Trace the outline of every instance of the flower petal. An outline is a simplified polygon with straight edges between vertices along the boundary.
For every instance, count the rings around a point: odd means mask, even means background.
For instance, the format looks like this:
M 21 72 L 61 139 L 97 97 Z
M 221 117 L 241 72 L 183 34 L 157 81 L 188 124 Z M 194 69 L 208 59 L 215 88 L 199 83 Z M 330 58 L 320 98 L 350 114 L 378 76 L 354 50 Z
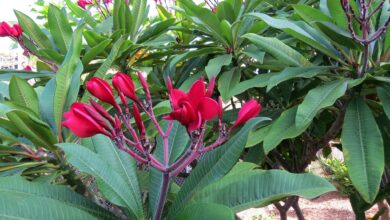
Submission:
M 196 108 L 199 103 L 204 96 L 205 96 L 206 92 L 205 84 L 202 79 L 198 79 L 194 84 L 193 83 L 188 93 L 188 97 L 190 100 L 193 106 Z
M 204 97 L 200 102 L 198 108 L 198 110 L 201 114 L 202 120 L 209 120 L 216 116 L 217 115 L 219 110 L 219 106 L 217 102 L 214 100 L 208 97 Z

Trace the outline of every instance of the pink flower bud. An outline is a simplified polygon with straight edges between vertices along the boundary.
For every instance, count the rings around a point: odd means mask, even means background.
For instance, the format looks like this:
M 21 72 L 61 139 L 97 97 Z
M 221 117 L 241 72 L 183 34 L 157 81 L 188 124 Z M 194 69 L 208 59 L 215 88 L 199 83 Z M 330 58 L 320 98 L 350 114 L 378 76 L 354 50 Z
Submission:
M 220 121 L 222 121 L 223 111 L 223 103 L 221 97 L 218 97 L 218 103 L 219 107 L 218 112 L 218 117 Z
M 141 136 L 144 136 L 145 134 L 145 129 L 141 116 L 140 112 L 136 104 L 134 102 L 133 104 L 133 114 L 136 124 L 137 127 Z
M 239 111 L 237 119 L 234 124 L 230 129 L 231 130 L 236 127 L 242 124 L 243 124 L 252 118 L 256 117 L 260 112 L 262 107 L 261 106 L 256 100 L 252 99 L 251 100 L 245 103 Z
M 135 89 L 134 84 L 130 76 L 120 72 L 119 72 L 117 73 L 116 73 L 112 80 L 113 85 L 118 92 L 118 93 L 122 93 L 127 97 L 133 100 L 134 101 L 138 102 L 138 99 L 135 93 Z
M 19 24 L 16 24 L 11 27 L 8 23 L 4 22 L 1 22 L 0 25 L 0 37 L 9 37 L 20 38 L 21 34 L 22 36 L 23 31 L 20 26 Z
M 102 79 L 96 77 L 92 77 L 90 81 L 88 81 L 86 85 L 87 89 L 92 95 L 96 97 L 100 100 L 104 102 L 108 103 L 115 107 L 120 113 L 121 111 L 121 110 L 118 104 L 116 103 L 112 89 L 108 83 Z
M 85 137 L 90 137 L 100 133 L 110 137 L 112 137 L 112 135 L 103 129 L 103 127 L 93 119 L 89 113 L 85 108 L 86 104 L 78 102 L 76 102 L 71 105 L 69 112 L 64 112 L 65 121 L 62 122 L 61 125 L 71 130 L 76 136 L 84 138 Z M 94 114 L 98 114 L 96 111 Z
M 24 67 L 24 70 L 27 71 L 32 71 L 32 70 L 31 66 L 28 65 Z
M 149 92 L 148 84 L 146 80 L 143 76 L 141 71 L 137 71 L 137 76 L 138 74 L 139 79 L 144 90 L 148 99 L 151 99 L 150 90 Z

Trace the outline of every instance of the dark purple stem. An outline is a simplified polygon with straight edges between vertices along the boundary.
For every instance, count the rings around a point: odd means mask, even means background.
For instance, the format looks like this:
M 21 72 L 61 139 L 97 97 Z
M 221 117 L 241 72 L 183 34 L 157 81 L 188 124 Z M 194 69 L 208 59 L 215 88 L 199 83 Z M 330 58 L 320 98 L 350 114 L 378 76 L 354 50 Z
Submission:
M 155 220 L 159 220 L 162 219 L 162 215 L 168 191 L 170 178 L 169 176 L 170 176 L 169 172 L 165 172 L 164 174 L 163 172 L 163 178 L 160 192 L 159 196 L 158 205 L 155 215 L 153 219 Z

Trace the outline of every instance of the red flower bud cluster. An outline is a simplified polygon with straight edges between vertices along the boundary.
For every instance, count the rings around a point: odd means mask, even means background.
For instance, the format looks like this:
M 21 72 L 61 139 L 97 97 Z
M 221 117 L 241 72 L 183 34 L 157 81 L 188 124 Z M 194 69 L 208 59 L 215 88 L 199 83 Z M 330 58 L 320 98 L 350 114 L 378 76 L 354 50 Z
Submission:
M 86 6 L 89 5 L 93 4 L 93 1 L 91 0 L 78 0 L 77 4 L 81 7 L 81 8 L 86 9 Z
M 18 39 L 22 36 L 23 31 L 19 24 L 14 24 L 16 25 L 11 26 L 7 23 L 5 22 L 1 22 L 0 25 L 0 37 L 12 37 Z
M 152 101 L 148 85 L 141 72 L 137 72 L 139 80 L 142 86 L 147 98 L 146 104 L 142 104 L 136 95 L 135 88 L 132 78 L 124 73 L 119 72 L 113 76 L 112 81 L 113 86 L 118 93 L 122 104 L 124 105 L 125 111 L 124 113 L 115 98 L 113 90 L 109 83 L 101 78 L 93 77 L 86 84 L 86 88 L 90 93 L 101 101 L 109 104 L 113 106 L 121 117 L 115 116 L 110 116 L 108 112 L 94 100 L 90 100 L 91 105 L 76 102 L 71 106 L 70 111 L 63 114 L 66 120 L 61 124 L 68 128 L 79 137 L 87 137 L 101 133 L 113 138 L 117 135 L 116 131 L 121 129 L 121 120 L 127 120 L 130 113 L 127 98 L 132 100 L 131 113 L 141 139 L 144 138 L 146 133 L 144 124 L 141 117 L 140 108 L 152 119 L 155 124 L 158 124 L 151 108 Z M 176 120 L 186 127 L 189 133 L 201 129 L 206 122 L 218 115 L 219 122 L 219 126 L 222 127 L 222 120 L 223 104 L 220 97 L 217 101 L 211 98 L 214 88 L 216 78 L 212 78 L 209 83 L 207 90 L 206 87 L 206 82 L 200 79 L 194 82 L 187 93 L 182 90 L 173 88 L 171 80 L 168 78 L 168 86 L 169 98 L 171 103 L 172 111 L 169 115 L 163 117 L 167 120 Z M 254 100 L 251 100 L 244 104 L 238 114 L 238 118 L 229 131 L 244 123 L 250 119 L 257 116 L 261 110 L 261 105 Z
M 93 5 L 95 2 L 95 0 L 78 0 L 77 3 L 81 8 L 86 9 L 86 6 L 89 5 Z M 112 0 L 103 0 L 103 3 L 106 5 L 112 3 Z M 99 2 L 98 0 L 97 3 Z
M 114 118 L 100 105 L 95 100 L 90 100 L 91 106 L 83 103 L 75 103 L 71 106 L 70 111 L 63 114 L 66 120 L 61 124 L 66 127 L 79 137 L 89 137 L 100 133 L 111 137 L 115 137 L 115 129 L 120 129 L 120 121 L 116 114 Z M 126 97 L 133 100 L 133 115 L 138 129 L 141 136 L 145 136 L 145 128 L 142 121 L 140 112 L 136 104 L 141 105 L 136 95 L 133 81 L 128 75 L 119 72 L 113 77 L 112 81 L 114 86 L 120 96 L 122 102 L 125 106 L 127 114 L 128 110 Z M 86 88 L 90 93 L 101 101 L 111 105 L 122 115 L 123 111 L 115 99 L 113 89 L 107 81 L 97 77 L 92 77 L 86 84 Z M 144 81 L 146 80 L 140 77 L 140 81 Z M 107 125 L 111 123 L 111 127 Z

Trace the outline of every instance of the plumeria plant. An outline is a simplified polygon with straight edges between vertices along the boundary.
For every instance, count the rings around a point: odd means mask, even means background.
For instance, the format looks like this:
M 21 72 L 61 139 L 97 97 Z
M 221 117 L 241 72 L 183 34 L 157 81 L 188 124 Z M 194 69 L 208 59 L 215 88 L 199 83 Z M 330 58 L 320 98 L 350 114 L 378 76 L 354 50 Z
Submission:
M 107 81 L 96 77 L 92 78 L 86 85 L 89 92 L 101 101 L 110 104 L 116 109 L 116 113 L 112 116 L 100 105 L 94 100 L 90 99 L 90 105 L 78 102 L 72 104 L 70 111 L 65 113 L 65 121 L 61 124 L 70 129 L 73 133 L 82 138 L 93 136 L 97 134 L 102 134 L 112 139 L 117 147 L 131 156 L 140 164 L 145 165 L 144 169 L 154 168 L 163 174 L 160 193 L 157 208 L 154 219 L 161 219 L 170 181 L 200 156 L 216 148 L 225 142 L 234 128 L 243 124 L 260 113 L 261 107 L 255 100 L 251 100 L 244 104 L 239 113 L 236 122 L 226 131 L 226 126 L 222 121 L 222 102 L 219 97 L 218 101 L 211 98 L 214 88 L 215 78 L 212 78 L 206 91 L 206 82 L 200 79 L 194 82 L 187 93 L 182 90 L 173 88 L 171 80 L 167 80 L 168 84 L 169 100 L 171 104 L 172 112 L 162 118 L 170 121 L 166 130 L 161 127 L 153 111 L 152 97 L 147 83 L 141 72 L 137 72 L 139 80 L 146 95 L 146 99 L 140 100 L 136 95 L 132 78 L 124 73 L 118 72 L 112 77 L 112 82 L 119 95 L 121 103 L 118 103 L 115 99 L 112 88 Z M 190 144 L 182 155 L 174 163 L 169 162 L 170 142 L 171 130 L 175 120 L 179 122 L 185 127 L 190 139 Z M 159 161 L 151 152 L 151 142 L 146 135 L 144 123 L 139 108 L 143 111 L 152 122 L 163 142 L 163 160 Z M 218 137 L 211 143 L 205 143 L 206 123 L 218 115 Z M 136 130 L 132 124 L 131 120 L 135 120 Z M 132 102 L 130 106 L 128 99 Z

